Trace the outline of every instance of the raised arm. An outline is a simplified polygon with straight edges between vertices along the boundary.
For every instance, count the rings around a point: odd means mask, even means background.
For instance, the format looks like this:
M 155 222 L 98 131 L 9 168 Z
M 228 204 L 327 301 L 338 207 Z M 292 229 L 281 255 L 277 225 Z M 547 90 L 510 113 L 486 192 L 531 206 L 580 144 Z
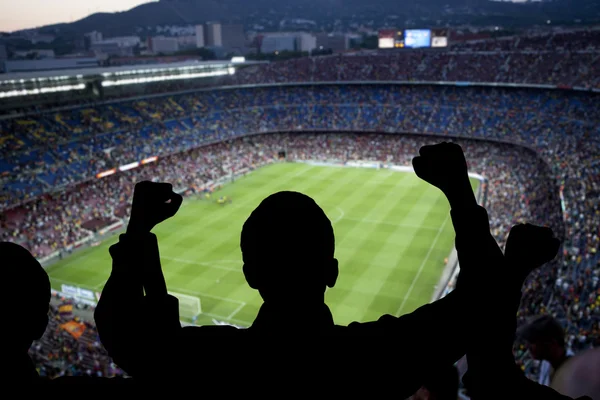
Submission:
M 171 184 L 141 182 L 136 185 L 131 216 L 126 233 L 121 235 L 117 244 L 111 246 L 110 251 L 113 261 L 112 272 L 104 288 L 94 315 L 101 341 L 110 355 L 120 367 L 133 376 L 139 375 L 146 364 L 145 359 L 144 339 L 156 337 L 159 332 L 175 324 L 180 328 L 178 310 L 176 299 L 166 301 L 167 295 L 166 285 L 161 267 L 157 238 L 150 231 L 155 225 L 174 215 L 181 204 L 182 197 L 172 192 Z M 167 307 L 174 300 L 175 305 Z M 153 325 L 148 325 L 148 321 L 153 321 Z
M 552 400 L 565 400 L 570 398 L 526 378 L 514 361 L 512 349 L 516 328 L 516 316 L 521 298 L 521 287 L 529 273 L 555 258 L 560 245 L 558 239 L 554 238 L 552 229 L 531 225 L 517 225 L 511 229 L 507 242 L 505 251 L 506 269 L 498 272 L 494 280 L 490 280 L 489 288 L 490 293 L 496 300 L 490 304 L 489 311 L 481 316 L 481 325 L 487 334 L 472 337 L 471 345 L 467 353 L 469 367 L 467 382 L 472 400 L 503 399 L 517 395 L 521 398 Z
M 477 203 L 468 178 L 466 160 L 459 145 L 447 143 L 421 148 L 420 155 L 412 161 L 416 173 L 420 178 L 437 187 L 446 195 L 451 207 L 451 216 L 456 234 L 456 248 L 461 269 L 457 288 L 445 297 L 432 303 L 421 307 L 409 314 L 399 317 L 387 315 L 372 323 L 350 325 L 355 332 L 366 335 L 373 334 L 395 335 L 400 343 L 407 343 L 401 349 L 401 357 L 410 361 L 410 376 L 415 377 L 414 382 L 420 384 L 419 379 L 427 374 L 431 365 L 452 365 L 466 353 L 469 333 L 476 329 L 478 315 L 481 302 L 487 302 L 485 298 L 477 297 L 491 271 L 495 271 L 503 265 L 504 257 L 490 231 L 487 212 Z

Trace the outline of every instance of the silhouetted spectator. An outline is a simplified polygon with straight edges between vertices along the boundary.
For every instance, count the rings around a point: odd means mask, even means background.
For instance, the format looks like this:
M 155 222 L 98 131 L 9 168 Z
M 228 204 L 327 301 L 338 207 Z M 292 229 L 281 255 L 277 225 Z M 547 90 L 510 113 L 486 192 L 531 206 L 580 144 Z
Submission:
M 494 281 L 488 290 L 495 303 L 479 320 L 480 328 L 489 334 L 484 335 L 474 334 L 467 355 L 469 370 L 463 379 L 469 390 L 469 394 L 472 400 L 488 400 L 509 398 L 513 395 L 528 399 L 566 400 L 571 398 L 562 395 L 546 386 L 528 379 L 516 364 L 512 354 L 512 345 L 516 331 L 517 321 L 516 316 L 521 296 L 521 288 L 528 274 L 556 257 L 560 244 L 559 240 L 553 237 L 552 229 L 529 225 L 517 225 L 510 230 L 505 250 L 506 269 L 500 271 L 496 271 Z M 579 400 L 591 400 L 585 396 Z
M 47 274 L 39 262 L 24 248 L 16 244 L 8 242 L 0 242 L 0 259 L 3 266 L 2 270 L 3 290 L 5 298 L 15 300 L 5 308 L 3 318 L 12 328 L 4 329 L 5 339 L 4 362 L 7 367 L 2 377 L 9 382 L 34 382 L 38 380 L 39 376 L 28 354 L 29 348 L 34 340 L 38 339 L 44 334 L 47 325 L 51 292 L 50 282 Z M 28 288 L 26 293 L 22 292 L 24 287 Z
M 548 386 L 551 384 L 554 373 L 573 353 L 566 348 L 565 337 L 565 330 L 556 319 L 549 315 L 545 315 L 536 318 L 520 330 L 520 335 L 526 342 L 530 353 L 533 358 L 541 361 L 539 383 Z
M 337 336 L 386 337 L 402 344 L 397 355 L 405 360 L 397 363 L 394 373 L 405 376 L 396 389 L 404 397 L 411 395 L 430 377 L 430 366 L 450 366 L 466 352 L 466 331 L 471 331 L 473 304 L 469 288 L 482 281 L 478 266 L 483 262 L 494 268 L 500 268 L 504 257 L 491 235 L 486 210 L 478 206 L 468 178 L 466 162 L 459 145 L 445 143 L 440 145 L 423 147 L 413 163 L 418 176 L 442 190 L 449 200 L 452 209 L 451 214 L 457 235 L 456 244 L 463 277 L 457 289 L 444 298 L 401 317 L 386 315 L 375 322 L 361 323 L 355 322 L 346 327 L 335 325 L 331 314 L 324 302 L 325 288 L 335 285 L 338 272 L 337 261 L 334 257 L 334 238 L 331 223 L 318 205 L 308 196 L 294 192 L 281 192 L 270 196 L 261 203 L 244 224 L 241 239 L 245 275 L 249 285 L 260 292 L 264 302 L 252 326 L 245 331 L 229 327 L 180 327 L 177 299 L 168 295 L 160 267 L 156 237 L 149 232 L 157 224 L 175 214 L 181 202 L 181 197 L 172 192 L 171 185 L 143 182 L 136 185 L 129 229 L 110 250 L 113 258 L 113 269 L 95 313 L 95 318 L 103 344 L 117 363 L 133 376 L 189 380 L 202 371 L 203 366 L 194 361 L 211 354 L 225 359 L 235 346 L 235 342 L 228 341 L 228 348 L 212 347 L 206 342 L 237 334 L 258 339 L 267 345 L 260 356 L 263 362 L 276 342 L 266 343 L 264 337 L 285 335 L 314 340 L 321 336 Z M 128 312 L 123 311 L 122 304 L 138 305 L 142 316 L 137 325 Z M 151 365 L 159 357 L 171 366 L 159 376 Z M 440 338 L 438 326 L 456 326 L 461 328 L 449 330 Z M 138 325 L 147 320 L 153 320 L 152 327 Z M 378 364 L 369 364 L 369 368 L 388 368 Z M 142 286 L 147 294 L 143 298 Z

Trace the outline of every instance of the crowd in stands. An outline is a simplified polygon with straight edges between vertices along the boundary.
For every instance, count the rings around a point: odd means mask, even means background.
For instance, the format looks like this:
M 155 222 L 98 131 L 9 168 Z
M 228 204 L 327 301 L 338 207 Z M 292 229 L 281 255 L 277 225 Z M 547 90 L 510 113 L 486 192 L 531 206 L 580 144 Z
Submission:
M 94 201 L 94 207 L 78 208 L 83 216 L 86 210 L 105 216 L 104 226 L 114 220 L 128 216 L 133 183 L 142 180 L 169 181 L 177 188 L 200 192 L 206 183 L 228 175 L 232 171 L 255 167 L 277 160 L 277 153 L 285 149 L 290 160 L 317 159 L 343 162 L 351 160 L 377 160 L 392 164 L 409 165 L 413 156 L 423 144 L 436 142 L 436 137 L 386 134 L 279 134 L 272 133 L 242 138 L 224 143 L 217 143 L 166 157 L 142 167 L 87 182 L 73 190 L 68 190 L 55 198 L 49 197 L 25 205 L 25 215 L 51 215 L 62 204 L 77 205 L 76 199 Z M 565 227 L 560 201 L 556 192 L 550 168 L 531 150 L 503 143 L 458 140 L 467 155 L 470 168 L 488 178 L 483 192 L 490 215 L 490 220 L 493 234 L 502 245 L 511 226 L 516 223 L 526 221 L 550 224 L 561 238 L 569 229 Z M 520 316 L 523 323 L 531 316 L 550 311 L 567 327 L 570 337 L 569 345 L 574 349 L 586 348 L 600 339 L 598 327 L 600 312 L 597 286 L 600 269 L 597 257 L 586 264 L 569 256 L 569 239 L 565 248 L 565 258 L 543 269 L 527 284 Z
M 90 376 L 105 377 L 124 376 L 123 372 L 110 359 L 100 341 L 95 325 L 91 322 L 93 315 L 93 309 L 88 308 L 77 310 L 79 306 L 70 300 L 53 295 L 53 300 L 50 306 L 48 324 L 45 335 L 39 340 L 34 342 L 30 349 L 29 354 L 37 368 L 39 375 L 43 377 L 54 378 L 62 376 Z M 65 306 L 69 308 L 67 312 L 62 311 Z M 81 314 L 89 314 L 76 316 L 78 310 Z
M 553 31 L 533 31 L 522 35 L 504 36 L 497 38 L 485 38 L 465 40 L 458 35 L 451 43 L 452 50 L 489 51 L 553 51 L 557 52 L 570 51 L 593 51 L 598 50 L 600 37 L 600 29 L 589 29 L 565 30 L 561 29 Z
M 278 63 L 246 68 L 223 80 L 223 84 L 254 84 L 300 82 L 375 81 L 442 81 L 483 83 L 488 82 L 500 82 L 526 84 L 574 86 L 588 88 L 600 88 L 600 83 L 598 61 L 600 50 L 590 50 L 575 52 L 527 52 L 511 52 L 458 50 L 435 52 L 431 51 L 403 53 L 377 53 L 304 58 Z
M 99 172 L 154 156 L 161 156 L 195 147 L 204 143 L 256 132 L 291 130 L 371 130 L 375 131 L 425 133 L 487 138 L 505 140 L 543 148 L 548 141 L 592 134 L 600 113 L 595 105 L 595 97 L 583 94 L 570 96 L 551 91 L 537 92 L 502 89 L 468 89 L 452 87 L 389 86 L 348 86 L 328 85 L 315 87 L 298 86 L 294 87 L 212 91 L 110 104 L 94 108 L 79 108 L 0 121 L 3 140 L 0 149 L 0 173 L 3 177 L 0 205 L 5 208 L 57 188 L 92 178 Z M 564 135 L 554 134 L 556 126 L 563 128 Z
M 563 241 L 561 258 L 534 274 L 526 285 L 519 316 L 521 324 L 540 312 L 554 315 L 568 330 L 568 345 L 575 351 L 600 343 L 600 256 L 597 251 L 600 244 L 600 114 L 597 95 L 545 90 L 428 86 L 326 85 L 214 90 L 65 110 L 0 120 L 0 239 L 21 243 L 40 258 L 94 233 L 97 229 L 127 216 L 134 183 L 144 179 L 172 182 L 174 186 L 199 191 L 207 183 L 246 167 L 250 169 L 275 160 L 278 152 L 286 149 L 289 159 L 322 159 L 335 160 L 370 159 L 407 166 L 423 144 L 438 142 L 440 137 L 458 137 L 473 171 L 486 177 L 484 194 L 494 236 L 502 245 L 512 224 L 524 221 L 549 224 Z M 508 40 L 458 46 L 455 52 L 413 52 L 400 55 L 378 54 L 306 58 L 244 69 L 223 82 L 233 84 L 352 81 L 431 80 L 561 84 L 600 88 L 600 50 L 589 40 L 579 41 L 557 36 Z M 97 180 L 95 174 L 157 155 L 157 161 Z M 107 375 L 108 360 L 101 360 L 99 368 Z M 61 354 L 62 359 L 77 360 L 80 356 Z M 47 375 L 63 373 L 49 368 Z

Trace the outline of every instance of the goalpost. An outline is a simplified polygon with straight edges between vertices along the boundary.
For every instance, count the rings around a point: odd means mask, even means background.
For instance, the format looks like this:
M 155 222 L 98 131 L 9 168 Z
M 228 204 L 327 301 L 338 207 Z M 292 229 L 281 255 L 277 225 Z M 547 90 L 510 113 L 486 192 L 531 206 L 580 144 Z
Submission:
M 199 316 L 202 312 L 201 306 L 201 302 L 199 297 L 184 294 L 173 292 L 169 292 L 169 294 L 175 297 L 179 300 L 179 306 L 180 316 L 185 318 L 194 319 Z

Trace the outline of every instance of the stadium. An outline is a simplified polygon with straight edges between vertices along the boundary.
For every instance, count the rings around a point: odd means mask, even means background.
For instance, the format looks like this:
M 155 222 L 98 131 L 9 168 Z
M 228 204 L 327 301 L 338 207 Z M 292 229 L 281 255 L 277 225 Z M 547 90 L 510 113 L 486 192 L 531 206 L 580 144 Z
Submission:
M 559 259 L 533 274 L 527 282 L 518 318 L 522 322 L 532 315 L 551 314 L 566 327 L 569 347 L 576 352 L 599 344 L 600 280 L 600 108 L 599 33 L 572 33 L 469 44 L 433 52 L 415 50 L 399 54 L 379 51 L 306 58 L 274 63 L 214 63 L 175 65 L 161 69 L 128 67 L 116 70 L 58 72 L 40 77 L 26 72 L 0 81 L 0 142 L 2 183 L 0 233 L 3 239 L 23 244 L 46 266 L 53 286 L 53 316 L 47 334 L 29 351 L 43 376 L 73 374 L 122 375 L 100 346 L 91 315 L 111 269 L 109 249 L 127 224 L 134 183 L 142 180 L 167 181 L 186 198 L 178 215 L 155 230 L 161 244 L 161 258 L 169 288 L 180 301 L 182 321 L 189 324 L 229 324 L 241 327 L 250 326 L 262 302 L 258 294 L 247 286 L 242 273 L 238 234 L 245 219 L 264 197 L 279 190 L 298 190 L 315 198 L 334 224 L 341 279 L 326 297 L 338 324 L 375 319 L 383 314 L 401 315 L 452 291 L 459 268 L 453 248 L 454 233 L 448 217 L 449 206 L 442 194 L 417 179 L 409 165 L 421 146 L 446 140 L 459 143 L 465 151 L 474 190 L 489 212 L 493 236 L 503 246 L 511 226 L 522 221 L 550 226 L 563 242 Z M 535 376 L 537 365 L 517 345 L 516 354 L 529 376 Z M 82 328 L 76 335 L 62 327 L 74 321 Z

